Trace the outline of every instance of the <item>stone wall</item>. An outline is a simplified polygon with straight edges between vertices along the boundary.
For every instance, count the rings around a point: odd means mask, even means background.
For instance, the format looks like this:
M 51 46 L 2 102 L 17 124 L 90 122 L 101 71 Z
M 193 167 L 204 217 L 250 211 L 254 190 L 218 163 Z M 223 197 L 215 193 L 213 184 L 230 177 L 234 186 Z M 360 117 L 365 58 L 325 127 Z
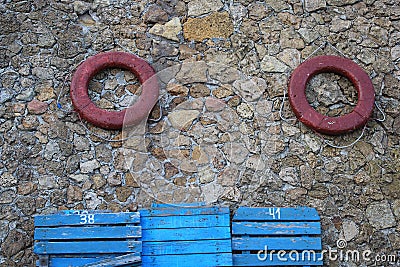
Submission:
M 33 216 L 63 209 L 105 209 L 117 212 L 146 207 L 152 202 L 187 202 L 200 201 L 230 205 L 233 209 L 240 205 L 259 206 L 288 206 L 305 205 L 317 208 L 322 218 L 324 247 L 336 247 L 337 240 L 345 239 L 349 249 L 370 250 L 375 254 L 385 253 L 394 254 L 400 249 L 400 159 L 400 104 L 399 66 L 400 50 L 400 8 L 397 0 L 322 0 L 248 1 L 199 0 L 137 1 L 114 0 L 73 1 L 4 0 L 0 4 L 0 145 L 0 266 L 33 266 Z M 296 121 L 287 101 L 282 102 L 290 74 L 304 59 L 321 54 L 344 55 L 358 63 L 370 76 L 376 91 L 376 99 L 383 113 L 376 108 L 365 129 L 337 137 L 321 136 Z M 136 127 L 117 131 L 107 131 L 81 121 L 73 109 L 69 95 L 69 83 L 76 66 L 89 56 L 109 50 L 129 51 L 145 59 L 154 67 L 162 81 L 159 104 L 152 111 L 148 121 Z M 333 116 L 349 112 L 357 101 L 356 91 L 346 78 L 330 74 L 320 74 L 311 81 L 307 93 L 309 101 L 319 112 Z M 124 108 L 140 94 L 140 87 L 134 75 L 122 70 L 112 69 L 97 74 L 90 85 L 90 95 L 99 107 L 112 110 Z M 366 263 L 332 261 L 329 266 L 366 266 Z M 344 148 L 331 147 L 328 142 L 340 146 L 352 143 L 362 134 L 362 138 L 355 145 Z

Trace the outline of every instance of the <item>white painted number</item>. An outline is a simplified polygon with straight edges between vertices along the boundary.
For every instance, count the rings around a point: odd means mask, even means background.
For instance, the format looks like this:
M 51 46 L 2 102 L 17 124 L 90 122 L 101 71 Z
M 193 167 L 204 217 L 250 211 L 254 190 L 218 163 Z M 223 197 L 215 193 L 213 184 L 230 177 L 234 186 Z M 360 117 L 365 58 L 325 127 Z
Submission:
M 281 217 L 280 216 L 280 208 L 269 208 L 269 215 L 272 216 L 273 219 L 278 219 L 278 221 Z
M 94 224 L 95 220 L 94 219 L 94 214 L 83 214 L 81 215 L 80 216 L 81 219 L 80 224 Z

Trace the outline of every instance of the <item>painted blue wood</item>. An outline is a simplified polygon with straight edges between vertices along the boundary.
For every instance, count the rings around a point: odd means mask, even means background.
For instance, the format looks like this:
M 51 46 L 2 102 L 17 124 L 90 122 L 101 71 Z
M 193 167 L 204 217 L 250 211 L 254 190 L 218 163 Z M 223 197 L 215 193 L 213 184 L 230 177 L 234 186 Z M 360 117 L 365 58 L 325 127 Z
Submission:
M 322 249 L 320 237 L 309 237 L 307 236 L 295 237 L 249 237 L 241 236 L 243 237 L 232 237 L 232 250 L 257 250 L 261 250 L 266 247 L 270 250 L 320 250 Z
M 320 217 L 316 209 L 307 207 L 288 208 L 266 207 L 256 207 L 252 208 L 248 207 L 239 207 L 235 214 L 233 218 L 234 221 L 249 221 L 251 218 L 251 221 L 320 221 Z
M 202 207 L 184 208 L 174 207 L 162 208 L 146 209 L 140 210 L 140 214 L 143 219 L 143 217 L 166 216 L 185 216 L 202 215 L 206 215 L 229 214 L 229 208 L 227 207 L 220 207 L 214 206 L 216 207 Z
M 323 258 L 321 253 L 311 254 L 306 253 L 308 252 L 297 251 L 298 254 L 292 253 L 293 254 L 286 253 L 285 255 L 271 254 L 260 254 L 259 256 L 256 254 L 233 254 L 233 258 L 234 266 L 289 266 L 302 266 L 307 267 L 304 265 L 313 266 L 323 266 Z
M 198 204 L 188 205 L 184 204 L 175 206 L 163 205 L 140 211 L 141 215 L 142 236 L 143 248 L 142 258 L 143 266 L 194 266 L 198 267 L 217 266 L 231 266 L 232 262 L 229 207 L 207 207 L 202 204 Z
M 84 227 L 62 227 L 50 228 L 48 227 L 35 229 L 34 236 L 35 240 L 48 240 L 55 239 L 59 240 L 80 239 L 89 239 L 93 240 L 98 239 L 104 239 L 127 238 L 137 238 L 141 237 L 141 226 L 127 225 L 125 226 L 112 226 L 106 227 L 102 226 Z
M 201 228 L 207 228 L 212 227 L 218 225 L 230 225 L 230 218 L 229 214 L 222 214 L 220 215 L 208 215 L 186 216 L 171 216 L 153 217 L 149 217 L 145 220 L 142 220 L 142 224 L 143 229 L 156 229 L 161 228 L 165 229 L 178 228 L 192 227 Z
M 81 257 L 76 257 L 76 255 L 64 256 L 59 256 L 57 255 L 50 257 L 50 261 L 49 266 L 62 267 L 77 267 L 77 266 L 81 267 L 87 264 L 91 264 L 100 261 L 114 257 L 114 254 L 98 255 L 90 257 L 84 254 L 83 254 L 79 256 Z M 39 266 L 38 261 L 35 266 Z
M 145 267 L 149 266 L 154 267 L 193 267 L 191 266 L 200 267 L 204 267 L 227 266 L 232 266 L 232 253 L 219 253 L 217 254 L 198 254 L 176 255 L 169 255 L 147 256 L 142 256 L 142 266 Z
M 95 253 L 128 253 L 137 252 L 141 251 L 142 246 L 140 241 L 80 241 L 62 242 L 40 241 L 35 244 L 34 249 L 35 254 L 72 254 Z
M 138 212 L 122 213 L 113 213 L 94 211 L 64 211 L 56 214 L 35 216 L 35 239 L 34 252 L 41 257 L 48 255 L 48 266 L 45 260 L 40 262 L 42 266 L 58 267 L 69 266 L 67 267 L 76 266 L 98 267 L 105 266 L 119 266 L 126 263 L 132 265 L 140 261 L 142 247 L 141 236 L 140 215 Z
M 212 228 L 188 228 L 166 229 L 152 229 L 148 230 L 146 229 L 142 229 L 142 240 L 149 241 L 157 241 L 161 240 L 166 241 L 174 241 L 181 240 L 179 241 L 198 240 L 203 239 L 210 240 L 218 238 L 221 239 L 229 239 L 231 235 L 230 234 L 230 229 L 226 227 L 214 227 Z
M 279 208 L 275 207 L 257 208 L 240 207 L 233 217 L 232 226 L 232 236 L 233 266 L 322 266 L 323 262 L 320 255 L 322 249 L 321 242 L 321 233 L 320 218 L 317 212 L 314 208 L 305 207 L 293 208 Z M 292 256 L 300 255 L 298 258 Z M 306 257 L 302 257 L 304 252 Z
M 141 263 L 141 257 L 136 255 L 137 254 L 127 254 L 125 255 L 119 256 L 109 259 L 102 260 L 94 263 L 86 264 L 81 267 L 99 267 L 120 266 L 125 266 L 129 264 L 130 267 L 134 266 L 138 266 L 139 263 Z
M 135 212 L 129 212 L 125 213 L 108 213 L 86 214 L 77 215 L 75 214 L 67 214 L 63 215 L 59 214 L 45 215 L 37 215 L 34 219 L 34 223 L 36 227 L 43 226 L 80 226 L 88 224 L 90 225 L 115 224 L 140 223 L 140 217 L 139 213 Z M 94 216 L 94 220 L 93 223 L 89 223 L 89 215 Z M 84 224 L 86 215 L 86 222 Z
M 172 255 L 195 254 L 223 253 L 231 253 L 231 239 L 220 239 L 218 240 L 203 240 L 181 241 L 175 241 L 174 244 L 169 244 L 165 242 L 147 242 L 143 249 L 142 253 L 146 255 Z
M 319 222 L 263 222 L 257 221 L 259 222 L 232 222 L 232 234 L 235 235 L 297 235 L 317 235 L 321 234 L 321 227 Z

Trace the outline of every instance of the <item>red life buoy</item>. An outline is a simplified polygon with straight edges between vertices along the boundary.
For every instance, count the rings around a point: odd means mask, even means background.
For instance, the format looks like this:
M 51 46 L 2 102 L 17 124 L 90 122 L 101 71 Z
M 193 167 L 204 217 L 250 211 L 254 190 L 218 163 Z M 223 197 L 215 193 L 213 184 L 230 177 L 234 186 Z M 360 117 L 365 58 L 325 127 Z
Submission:
M 306 61 L 295 69 L 290 78 L 288 90 L 288 95 L 291 106 L 296 116 L 302 123 L 318 132 L 326 134 L 334 135 L 346 133 L 362 127 L 366 124 L 370 117 L 374 108 L 375 94 L 373 85 L 367 73 L 359 66 L 354 62 L 348 59 L 336 56 L 329 55 L 327 56 L 317 56 Z M 355 108 L 348 114 L 338 117 L 331 117 L 320 114 L 312 107 L 307 100 L 305 91 L 307 84 L 314 75 L 327 72 L 334 72 L 347 78 L 352 82 L 358 93 L 358 102 Z
M 108 129 L 120 129 L 125 125 L 136 125 L 146 118 L 157 101 L 159 94 L 159 85 L 153 68 L 144 60 L 132 54 L 121 52 L 104 52 L 93 56 L 84 61 L 76 70 L 72 78 L 70 89 L 70 93 L 73 105 L 81 117 L 96 126 Z M 88 94 L 88 85 L 93 76 L 102 70 L 113 67 L 126 69 L 130 71 L 137 77 L 142 86 L 142 93 L 134 104 L 128 108 L 132 112 L 129 112 L 129 118 L 125 117 L 127 109 L 119 111 L 108 111 L 97 107 L 91 100 Z

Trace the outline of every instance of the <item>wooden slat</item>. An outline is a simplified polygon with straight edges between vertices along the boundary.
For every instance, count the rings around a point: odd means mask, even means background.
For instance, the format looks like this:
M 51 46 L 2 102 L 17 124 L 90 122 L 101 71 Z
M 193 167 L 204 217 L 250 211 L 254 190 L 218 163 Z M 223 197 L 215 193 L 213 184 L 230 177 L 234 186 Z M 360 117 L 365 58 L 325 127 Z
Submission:
M 178 208 L 170 207 L 172 208 L 150 209 L 144 209 L 139 211 L 142 218 L 152 216 L 150 217 L 157 216 L 183 216 L 206 215 L 229 214 L 229 208 L 227 207 L 202 207 L 182 208 Z
M 36 228 L 34 236 L 36 240 L 52 240 L 56 239 L 60 240 L 83 239 L 105 239 L 112 238 L 110 239 L 123 238 L 137 238 L 141 237 L 141 226 L 128 225 L 126 226 L 104 226 L 82 227 L 68 227 L 46 228 Z
M 72 267 L 78 266 L 80 267 L 86 264 L 90 264 L 96 262 L 100 260 L 108 259 L 114 256 L 109 254 L 110 255 L 99 255 L 91 257 L 87 257 L 86 255 L 78 255 L 80 256 L 75 255 L 75 257 L 69 257 L 61 255 L 56 257 L 51 257 L 49 266 L 62 267 L 69 267 L 74 266 Z M 38 263 L 37 266 L 39 266 Z
M 142 249 L 142 242 L 138 241 L 77 241 L 73 242 L 37 242 L 34 247 L 34 252 L 37 254 L 71 254 L 94 253 L 98 254 L 107 253 L 127 253 L 140 252 Z
M 316 235 L 321 234 L 321 227 L 319 222 L 232 222 L 232 234 L 235 235 L 291 235 Z
M 321 239 L 318 237 L 270 237 L 266 238 L 256 237 L 232 237 L 232 250 L 257 250 L 255 251 L 262 250 L 266 247 L 270 250 L 322 250 Z
M 140 223 L 140 214 L 136 212 L 130 212 L 126 213 L 108 213 L 86 214 L 78 215 L 72 214 L 68 214 L 62 215 L 58 214 L 48 215 L 41 215 L 35 216 L 34 221 L 36 227 L 60 226 L 89 225 L 116 224 L 121 224 Z M 93 218 L 93 224 L 91 220 L 89 219 Z M 93 216 L 95 217 L 89 217 L 89 215 Z
M 157 229 L 161 228 L 168 229 L 181 228 L 190 227 L 203 228 L 207 228 L 215 226 L 225 226 L 229 227 L 230 223 L 230 217 L 228 212 L 227 214 L 211 215 L 184 216 L 176 216 L 150 217 L 143 219 L 141 224 L 143 229 Z
M 142 256 L 142 266 L 161 267 L 186 267 L 190 266 L 201 267 L 227 266 L 232 266 L 232 253 L 220 253 L 218 254 L 203 254 L 179 255 L 170 255 L 148 256 Z
M 287 208 L 278 208 L 274 207 L 268 208 L 269 207 L 264 208 L 264 207 L 261 208 L 239 207 L 234 216 L 232 221 L 319 221 L 320 218 L 316 209 L 307 207 Z
M 129 264 L 130 267 L 135 266 L 141 262 L 141 257 L 137 255 L 133 254 L 128 254 L 120 256 L 119 256 L 112 258 L 99 261 L 81 266 L 84 267 L 101 267 L 120 266 L 125 266 Z
M 233 266 L 289 266 L 287 265 L 294 266 L 303 266 L 308 265 L 313 266 L 317 265 L 318 266 L 322 266 L 323 264 L 321 253 L 316 253 L 314 258 L 314 254 L 310 254 L 311 256 L 308 254 L 304 254 L 304 258 L 299 251 L 298 261 L 296 258 L 296 254 L 293 254 L 292 257 L 297 260 L 294 261 L 290 259 L 289 254 L 283 255 L 278 256 L 277 254 L 272 254 L 272 259 L 270 254 L 265 255 L 264 253 L 260 255 L 261 259 L 266 258 L 265 260 L 259 260 L 257 254 L 233 254 Z M 279 259 L 287 259 L 287 261 L 281 260 Z
M 152 229 L 150 230 L 142 229 L 142 241 L 175 241 L 182 240 L 180 241 L 188 240 L 186 241 L 195 240 L 202 240 L 223 239 L 230 238 L 230 227 L 211 227 L 209 228 L 181 228 L 172 230 L 170 229 Z
M 142 255 L 173 255 L 196 254 L 219 253 L 229 253 L 232 251 L 231 246 L 231 239 L 225 239 L 221 240 L 203 240 L 187 241 L 165 242 L 143 242 L 143 248 Z

